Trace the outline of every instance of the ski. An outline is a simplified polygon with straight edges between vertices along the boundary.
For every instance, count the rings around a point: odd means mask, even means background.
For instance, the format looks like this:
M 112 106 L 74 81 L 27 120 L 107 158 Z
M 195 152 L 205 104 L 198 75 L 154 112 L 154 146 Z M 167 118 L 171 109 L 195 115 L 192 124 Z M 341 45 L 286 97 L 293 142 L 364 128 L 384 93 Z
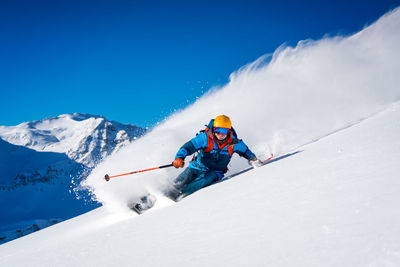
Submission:
M 147 195 L 140 198 L 139 200 L 129 201 L 127 205 L 129 209 L 139 214 L 139 215 L 151 208 L 155 205 L 157 199 L 154 195 L 150 194 L 147 194 Z

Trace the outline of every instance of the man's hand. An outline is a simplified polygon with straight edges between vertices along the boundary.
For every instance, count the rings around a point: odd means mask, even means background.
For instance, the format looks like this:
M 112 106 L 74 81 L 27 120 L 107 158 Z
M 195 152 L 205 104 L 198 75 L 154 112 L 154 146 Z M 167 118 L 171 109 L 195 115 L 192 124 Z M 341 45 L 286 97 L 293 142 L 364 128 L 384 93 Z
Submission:
M 261 167 L 263 164 L 263 162 L 256 158 L 252 158 L 249 160 L 249 164 L 255 168 Z
M 183 168 L 185 163 L 184 164 L 184 159 L 180 158 L 176 158 L 173 162 L 173 166 L 176 168 Z

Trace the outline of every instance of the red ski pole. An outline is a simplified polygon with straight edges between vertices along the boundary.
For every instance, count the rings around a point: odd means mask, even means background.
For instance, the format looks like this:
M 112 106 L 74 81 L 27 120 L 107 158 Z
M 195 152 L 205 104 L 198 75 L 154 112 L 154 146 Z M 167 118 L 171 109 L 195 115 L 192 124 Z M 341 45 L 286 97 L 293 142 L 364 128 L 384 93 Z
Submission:
M 147 169 L 135 171 L 122 174 L 121 174 L 110 176 L 107 173 L 104 178 L 107 182 L 108 181 L 112 178 L 114 178 L 122 176 L 134 174 L 149 171 L 159 169 L 170 167 L 174 166 L 173 165 L 172 162 L 171 164 L 165 165 L 160 166 Z

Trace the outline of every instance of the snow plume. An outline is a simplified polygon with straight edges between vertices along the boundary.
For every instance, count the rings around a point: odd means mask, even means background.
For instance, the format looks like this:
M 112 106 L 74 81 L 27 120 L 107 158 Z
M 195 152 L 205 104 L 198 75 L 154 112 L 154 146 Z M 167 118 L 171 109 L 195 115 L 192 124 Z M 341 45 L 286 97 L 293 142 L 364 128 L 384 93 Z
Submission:
M 381 17 L 376 23 L 351 36 L 327 37 L 317 41 L 309 40 L 299 42 L 296 47 L 281 46 L 271 55 L 265 56 L 233 73 L 229 83 L 221 88 L 213 88 L 195 103 L 182 111 L 175 113 L 145 136 L 109 157 L 93 171 L 84 184 L 91 187 L 97 200 L 108 206 L 124 206 L 129 198 L 143 194 L 146 190 L 157 191 L 164 186 L 167 179 L 175 177 L 182 171 L 171 168 L 117 178 L 107 182 L 103 178 L 106 173 L 112 175 L 170 163 L 178 149 L 210 120 L 220 114 L 225 114 L 230 117 L 238 134 L 260 158 L 265 158 L 267 153 L 282 153 L 290 151 L 357 122 L 383 109 L 389 104 L 400 100 L 400 51 L 400 8 Z M 245 160 L 234 157 L 230 169 L 235 170 L 247 164 Z

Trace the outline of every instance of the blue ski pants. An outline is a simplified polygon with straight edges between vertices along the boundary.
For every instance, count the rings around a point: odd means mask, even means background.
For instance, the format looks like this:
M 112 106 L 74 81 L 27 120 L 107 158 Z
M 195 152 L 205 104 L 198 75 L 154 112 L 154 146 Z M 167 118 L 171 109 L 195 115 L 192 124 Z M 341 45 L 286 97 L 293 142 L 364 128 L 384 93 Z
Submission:
M 188 195 L 193 193 L 204 187 L 208 186 L 217 181 L 218 181 L 219 177 L 218 173 L 214 171 L 204 171 L 188 167 L 175 179 L 174 183 L 175 187 L 180 190 L 183 194 Z

